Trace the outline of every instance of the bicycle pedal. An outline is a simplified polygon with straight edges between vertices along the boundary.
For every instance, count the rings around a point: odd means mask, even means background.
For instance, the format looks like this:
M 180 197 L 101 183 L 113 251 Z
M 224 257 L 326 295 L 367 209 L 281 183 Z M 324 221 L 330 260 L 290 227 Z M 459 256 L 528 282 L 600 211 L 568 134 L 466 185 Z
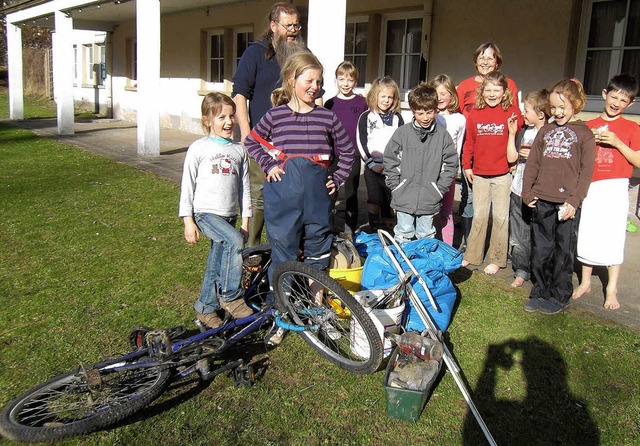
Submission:
M 252 386 L 255 382 L 255 373 L 252 366 L 250 365 L 242 365 L 232 370 L 232 375 L 234 382 L 234 386 Z

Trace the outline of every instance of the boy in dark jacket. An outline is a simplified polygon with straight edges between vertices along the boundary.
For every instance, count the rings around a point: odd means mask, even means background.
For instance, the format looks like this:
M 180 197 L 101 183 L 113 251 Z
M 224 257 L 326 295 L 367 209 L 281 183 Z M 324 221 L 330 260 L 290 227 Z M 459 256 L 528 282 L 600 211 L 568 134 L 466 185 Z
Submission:
M 458 168 L 457 152 L 452 139 L 444 127 L 437 125 L 435 120 L 438 99 L 436 90 L 425 83 L 421 83 L 409 93 L 408 98 L 413 115 L 412 122 L 398 128 L 385 148 L 384 157 L 384 172 L 386 183 L 392 191 L 391 207 L 397 212 L 397 224 L 394 229 L 394 237 L 398 242 L 402 242 L 434 236 L 436 232 L 433 222 L 434 216 L 439 212 L 444 194 L 449 190 Z

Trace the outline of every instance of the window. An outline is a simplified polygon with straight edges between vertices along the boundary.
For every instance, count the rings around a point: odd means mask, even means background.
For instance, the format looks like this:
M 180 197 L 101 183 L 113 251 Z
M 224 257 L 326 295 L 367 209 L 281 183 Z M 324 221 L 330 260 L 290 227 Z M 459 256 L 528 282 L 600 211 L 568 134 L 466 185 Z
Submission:
M 234 31 L 235 35 L 235 50 L 234 71 L 242 55 L 246 49 L 253 40 L 253 32 L 248 28 L 240 28 Z
M 73 79 L 74 85 L 78 85 L 79 81 L 79 72 L 78 47 L 74 43 L 73 48 L 74 65 L 73 68 Z
M 93 63 L 94 59 L 93 50 L 93 44 L 83 44 L 83 84 L 88 85 L 93 85 L 95 77 L 94 76 Z
M 640 79 L 640 0 L 585 0 L 584 4 L 580 40 L 580 51 L 576 71 L 577 76 L 582 78 L 585 91 L 588 95 L 598 97 L 610 78 L 619 73 L 628 73 Z M 598 112 L 602 104 L 589 97 L 589 102 Z
M 223 91 L 230 90 L 231 86 L 231 78 L 237 67 L 239 61 L 242 55 L 247 48 L 253 41 L 253 28 L 249 26 L 242 26 L 242 27 L 201 30 L 201 44 L 206 46 L 203 50 L 204 59 L 201 66 L 202 84 L 202 89 L 210 91 Z
M 207 82 L 216 83 L 220 83 L 224 82 L 225 74 L 225 69 L 224 58 L 225 54 L 224 49 L 224 34 L 223 30 L 217 30 L 208 32 L 208 46 L 207 51 L 208 57 L 207 78 Z
M 346 25 L 345 40 L 345 60 L 351 61 L 358 68 L 359 74 L 359 78 L 358 87 L 363 87 L 365 82 L 366 74 L 366 67 L 368 32 L 368 23 L 366 18 L 362 19 L 353 18 L 349 18 Z
M 127 39 L 126 53 L 127 63 L 127 69 L 128 87 L 137 87 L 137 43 L 136 39 Z
M 392 77 L 398 84 L 401 90 L 407 90 L 417 85 L 424 77 L 425 68 L 422 58 L 421 50 L 422 36 L 422 18 L 420 13 L 398 16 L 387 16 L 383 18 L 381 37 L 381 48 L 383 52 L 381 60 L 383 73 Z
M 97 85 L 103 85 L 107 75 L 106 64 L 106 48 L 105 44 L 101 43 L 96 45 L 96 59 L 99 63 L 96 68 L 97 68 Z

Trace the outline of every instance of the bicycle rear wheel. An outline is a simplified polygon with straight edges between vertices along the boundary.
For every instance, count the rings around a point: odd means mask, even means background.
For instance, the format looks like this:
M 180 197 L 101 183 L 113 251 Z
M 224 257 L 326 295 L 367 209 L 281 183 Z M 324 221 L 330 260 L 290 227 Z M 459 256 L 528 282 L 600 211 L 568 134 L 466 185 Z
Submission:
M 338 366 L 352 372 L 365 374 L 375 372 L 380 366 L 383 356 L 383 348 L 382 341 L 372 320 L 364 309 L 339 283 L 322 271 L 301 262 L 285 262 L 274 271 L 273 279 L 277 304 L 282 316 L 297 325 L 308 327 L 309 330 L 298 332 L 309 345 L 321 355 Z M 351 328 L 354 322 L 358 323 L 365 336 L 359 335 L 359 342 L 367 342 L 369 357 L 362 357 L 351 350 Z
M 122 370 L 122 366 L 134 366 L 139 362 L 147 361 L 149 358 L 136 358 L 128 361 L 112 361 L 85 367 L 80 366 L 78 370 L 63 374 L 34 388 L 12 401 L 0 414 L 0 434 L 12 440 L 31 442 L 52 441 L 76 435 L 85 434 L 110 425 L 127 417 L 146 406 L 159 396 L 167 385 L 170 375 L 170 369 L 162 369 L 157 366 L 134 368 Z

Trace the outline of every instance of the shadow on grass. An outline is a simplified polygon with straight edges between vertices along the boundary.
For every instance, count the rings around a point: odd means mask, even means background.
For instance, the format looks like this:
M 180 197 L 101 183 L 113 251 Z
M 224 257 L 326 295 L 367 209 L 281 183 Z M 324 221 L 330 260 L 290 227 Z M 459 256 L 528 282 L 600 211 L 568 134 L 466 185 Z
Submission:
M 3 143 L 7 143 L 11 142 L 16 143 L 33 141 L 40 137 L 32 133 L 28 133 L 24 132 L 20 134 L 16 134 L 5 132 L 0 132 L 0 139 Z M 1 123 L 0 125 L 0 131 L 4 127 Z
M 451 280 L 454 285 L 457 285 L 466 281 L 470 279 L 473 275 L 473 271 L 465 267 L 461 267 L 449 275 Z
M 599 431 L 589 412 L 588 405 L 571 394 L 568 386 L 567 366 L 560 353 L 550 344 L 534 336 L 521 340 L 512 339 L 499 344 L 489 345 L 483 370 L 476 385 L 473 400 L 498 445 L 514 444 L 543 445 L 557 444 L 568 445 L 600 445 Z M 521 400 L 501 398 L 497 396 L 497 378 L 499 374 L 515 369 L 520 368 L 525 381 L 526 396 Z M 469 411 L 465 418 L 463 440 L 465 445 L 473 445 L 486 444 L 486 439 L 473 415 Z

